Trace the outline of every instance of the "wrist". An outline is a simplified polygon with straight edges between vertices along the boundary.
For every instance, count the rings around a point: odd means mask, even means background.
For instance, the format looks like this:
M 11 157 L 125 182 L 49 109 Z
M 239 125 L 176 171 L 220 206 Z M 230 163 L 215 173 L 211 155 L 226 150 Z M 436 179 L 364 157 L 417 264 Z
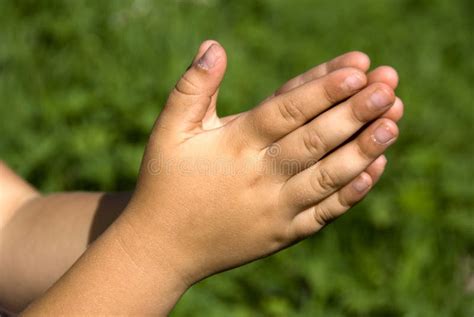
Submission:
M 159 270 L 165 269 L 173 276 L 187 289 L 208 275 L 203 272 L 199 268 L 200 257 L 197 246 L 193 246 L 190 236 L 194 236 L 193 232 L 182 232 L 178 225 L 186 220 L 183 218 L 184 210 L 177 210 L 171 207 L 170 204 L 162 204 L 157 208 L 149 208 L 155 204 L 147 201 L 145 197 L 138 197 L 134 194 L 129 204 L 121 216 L 116 222 L 116 226 L 120 228 L 121 234 L 128 239 L 125 240 L 129 245 L 128 249 L 134 253 L 134 257 L 143 261 L 149 266 Z
M 42 297 L 30 305 L 25 312 L 25 316 L 46 315 L 150 315 L 164 316 L 168 314 L 189 286 L 179 274 L 170 255 L 163 249 L 161 254 L 158 250 L 151 251 L 142 238 L 142 234 L 136 231 L 132 218 L 125 212 L 94 242 L 66 274 Z
M 118 247 L 120 251 L 122 260 L 127 263 L 131 277 L 135 277 L 145 283 L 148 290 L 154 296 L 148 296 L 155 299 L 159 297 L 160 305 L 160 311 L 164 310 L 169 312 L 180 298 L 192 285 L 195 281 L 190 281 L 187 274 L 185 258 L 172 245 L 167 243 L 171 237 L 164 236 L 156 226 L 143 225 L 139 224 L 139 219 L 135 218 L 135 214 L 130 214 L 128 207 L 124 213 L 111 227 L 110 233 L 111 239 Z

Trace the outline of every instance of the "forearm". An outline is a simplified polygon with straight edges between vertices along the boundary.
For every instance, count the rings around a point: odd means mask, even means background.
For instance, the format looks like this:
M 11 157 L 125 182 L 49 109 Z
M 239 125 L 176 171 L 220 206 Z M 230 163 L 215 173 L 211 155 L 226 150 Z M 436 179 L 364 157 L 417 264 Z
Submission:
M 174 252 L 164 245 L 159 249 L 149 250 L 123 215 L 88 249 L 74 265 L 44 296 L 35 302 L 24 312 L 25 316 L 50 315 L 167 315 L 188 286 L 179 275 L 173 262 L 176 258 Z
M 62 193 L 45 196 L 37 196 L 31 199 L 14 211 L 10 220 L 0 232 L 0 295 L 0 305 L 12 311 L 19 311 L 23 309 L 33 300 L 43 293 L 57 280 L 64 274 L 86 249 L 88 245 L 98 237 L 115 219 L 122 211 L 128 202 L 131 193 L 106 194 L 100 193 L 73 192 L 75 193 Z
M 0 161 L 0 232 L 5 225 L 9 222 L 19 208 L 28 201 L 40 195 L 38 191 L 29 184 L 14 172 L 2 161 Z

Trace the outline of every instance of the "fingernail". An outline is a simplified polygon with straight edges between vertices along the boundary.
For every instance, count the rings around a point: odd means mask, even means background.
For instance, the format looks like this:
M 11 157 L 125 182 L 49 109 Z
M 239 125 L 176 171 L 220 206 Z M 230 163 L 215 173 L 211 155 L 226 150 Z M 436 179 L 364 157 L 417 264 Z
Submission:
M 366 191 L 369 186 L 368 182 L 366 180 L 363 176 L 359 176 L 352 184 L 353 188 L 357 191 L 361 193 L 365 191 Z
M 394 139 L 394 135 L 391 131 L 389 126 L 385 124 L 381 124 L 375 131 L 373 135 L 376 142 L 381 144 L 385 144 Z
M 216 44 L 212 44 L 207 50 L 202 57 L 198 60 L 197 65 L 198 66 L 203 69 L 208 70 L 215 66 L 216 63 L 219 57 L 218 52 L 218 48 Z
M 370 108 L 374 110 L 379 110 L 388 106 L 390 102 L 390 96 L 387 95 L 384 91 L 379 89 L 380 90 L 375 91 L 370 97 Z
M 353 73 L 353 74 L 346 78 L 344 82 L 346 86 L 349 90 L 355 90 L 359 89 L 363 87 L 365 83 L 364 77 L 359 73 Z

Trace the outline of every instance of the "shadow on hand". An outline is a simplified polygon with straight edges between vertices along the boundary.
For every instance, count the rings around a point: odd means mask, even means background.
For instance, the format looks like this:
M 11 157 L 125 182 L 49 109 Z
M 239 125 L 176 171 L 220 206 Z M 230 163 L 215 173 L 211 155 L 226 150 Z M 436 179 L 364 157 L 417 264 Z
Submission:
M 124 210 L 128 203 L 131 197 L 132 193 L 130 192 L 121 192 L 119 193 L 108 193 L 104 194 L 100 200 L 92 222 L 88 240 L 89 244 L 96 240 L 100 236 L 120 215 Z

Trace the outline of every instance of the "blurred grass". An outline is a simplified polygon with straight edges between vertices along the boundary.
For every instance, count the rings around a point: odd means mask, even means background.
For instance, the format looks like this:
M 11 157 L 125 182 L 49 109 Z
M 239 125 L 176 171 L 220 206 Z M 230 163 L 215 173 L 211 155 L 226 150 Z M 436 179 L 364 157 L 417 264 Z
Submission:
M 179 1 L 118 0 L 114 1 L 0 0 L 0 157 L 44 191 L 129 189 L 133 186 L 144 146 L 152 124 L 173 84 L 189 63 L 201 41 L 207 38 L 217 39 L 227 48 L 229 67 L 221 92 L 219 110 L 222 115 L 242 111 L 254 106 L 286 79 L 347 50 L 362 50 L 370 55 L 374 65 L 389 64 L 397 68 L 401 78 L 399 93 L 406 105 L 400 140 L 388 153 L 389 165 L 385 176 L 371 195 L 354 210 L 313 238 L 275 256 L 209 279 L 187 293 L 174 311 L 176 316 L 474 316 L 474 290 L 473 147 L 472 140 L 474 71 L 472 1 L 413 0 L 311 1 L 258 0 L 228 1 L 209 0 Z

